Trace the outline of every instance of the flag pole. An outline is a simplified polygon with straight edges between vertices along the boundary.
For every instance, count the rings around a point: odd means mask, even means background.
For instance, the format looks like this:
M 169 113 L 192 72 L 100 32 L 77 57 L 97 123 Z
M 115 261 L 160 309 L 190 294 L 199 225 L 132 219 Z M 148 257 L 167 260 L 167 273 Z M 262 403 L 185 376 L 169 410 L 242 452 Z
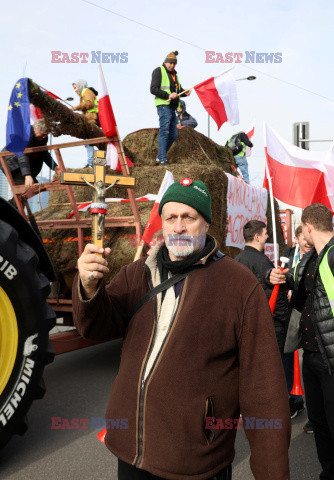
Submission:
M 58 97 L 60 101 L 61 101 L 67 105 L 72 108 L 72 105 L 65 100 L 62 99 Z M 46 92 L 48 92 L 48 90 L 43 87 L 39 85 L 35 82 L 34 82 L 40 89 Z
M 270 205 L 271 209 L 272 225 L 273 230 L 274 252 L 274 258 L 275 268 L 278 268 L 277 241 L 276 223 L 275 219 L 274 200 L 272 186 L 272 182 L 268 166 L 267 157 L 267 152 L 266 148 L 267 144 L 266 139 L 266 126 L 264 121 L 263 125 L 263 129 L 265 148 L 266 159 L 265 168 L 268 181 L 269 185 Z
M 141 254 L 142 254 L 145 243 L 143 240 L 141 240 L 136 252 L 135 256 L 133 261 L 135 261 L 139 259 L 140 257 L 141 259 Z
M 183 91 L 178 94 L 177 93 L 178 97 L 184 93 L 193 89 L 197 86 L 205 82 L 206 80 L 204 81 L 199 83 Z M 224 73 L 226 73 L 230 70 L 234 68 L 234 66 L 232 66 L 216 75 L 214 75 L 214 78 L 218 77 Z M 171 100 L 169 99 L 168 99 L 163 102 L 164 103 L 165 103 Z M 210 76 L 209 78 L 211 78 Z
M 194 87 L 194 86 L 192 87 L 187 89 L 183 91 L 176 95 L 179 97 L 184 93 L 188 91 L 190 92 Z M 162 103 L 166 103 L 172 100 L 168 99 L 166 100 Z

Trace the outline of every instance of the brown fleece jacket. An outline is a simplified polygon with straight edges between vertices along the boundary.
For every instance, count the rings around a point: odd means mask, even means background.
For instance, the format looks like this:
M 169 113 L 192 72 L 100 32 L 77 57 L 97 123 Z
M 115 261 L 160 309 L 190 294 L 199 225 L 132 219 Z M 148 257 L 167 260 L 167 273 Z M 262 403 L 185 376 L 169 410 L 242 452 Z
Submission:
M 93 112 L 86 112 L 94 107 L 95 95 L 93 91 L 88 88 L 84 91 L 83 95 L 81 92 L 80 99 L 80 104 L 74 107 L 73 109 L 74 111 L 81 110 L 86 117 L 89 123 L 96 123 L 98 117 L 97 113 Z
M 141 307 L 126 327 L 126 318 L 133 307 L 152 286 L 152 278 L 156 277 L 157 267 L 142 259 L 122 268 L 107 286 L 102 283 L 93 299 L 86 301 L 82 300 L 78 278 L 74 283 L 73 294 L 74 322 L 79 332 L 86 338 L 102 340 L 125 336 L 119 372 L 113 384 L 106 414 L 107 419 L 127 419 L 128 428 L 114 428 L 107 431 L 105 442 L 109 450 L 122 460 L 164 478 L 174 480 L 205 480 L 233 461 L 236 430 L 228 419 L 238 419 L 241 411 L 251 450 L 251 468 L 256 480 L 287 480 L 289 476 L 288 450 L 291 428 L 287 389 L 271 316 L 267 299 L 261 286 L 249 270 L 226 256 L 217 262 L 212 260 L 213 252 L 203 260 L 205 267 L 194 272 L 186 278 L 176 314 L 169 332 L 149 375 L 143 386 L 141 380 L 155 330 L 157 306 L 160 299 L 156 297 Z M 205 416 L 220 419 L 220 429 L 206 428 Z

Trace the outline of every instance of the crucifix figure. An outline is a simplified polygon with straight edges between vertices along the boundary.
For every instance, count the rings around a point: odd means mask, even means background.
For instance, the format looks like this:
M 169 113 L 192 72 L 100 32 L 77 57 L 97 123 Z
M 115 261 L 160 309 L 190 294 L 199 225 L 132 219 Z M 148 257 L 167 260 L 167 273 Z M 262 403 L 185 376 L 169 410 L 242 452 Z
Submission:
M 107 188 L 101 180 L 97 180 L 96 185 L 94 185 L 89 182 L 83 177 L 80 177 L 85 181 L 87 185 L 94 189 L 96 193 L 96 202 L 91 204 L 91 214 L 96 213 L 98 214 L 97 231 L 97 240 L 101 240 L 103 232 L 104 222 L 105 215 L 107 214 L 107 205 L 105 202 L 105 195 L 106 191 L 113 187 L 117 183 L 119 179 L 117 179 L 110 185 Z
M 134 188 L 135 184 L 135 179 L 132 177 L 109 175 L 105 175 L 106 163 L 106 152 L 102 151 L 96 151 L 94 154 L 94 162 L 93 160 L 94 173 L 84 173 L 61 172 L 60 178 L 60 182 L 64 184 L 84 185 L 86 184 L 93 189 L 93 195 L 91 207 L 92 221 L 92 243 L 103 248 L 104 229 L 105 217 L 107 213 L 107 205 L 105 202 L 105 195 L 106 191 L 112 188 L 117 182 L 117 186 L 121 186 L 127 188 Z

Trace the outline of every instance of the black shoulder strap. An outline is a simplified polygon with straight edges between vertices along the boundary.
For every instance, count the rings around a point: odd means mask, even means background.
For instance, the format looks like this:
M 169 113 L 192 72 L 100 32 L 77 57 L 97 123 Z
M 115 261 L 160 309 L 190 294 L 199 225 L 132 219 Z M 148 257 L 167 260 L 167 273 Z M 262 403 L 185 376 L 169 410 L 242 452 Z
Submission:
M 164 290 L 166 290 L 172 286 L 185 278 L 189 275 L 194 271 L 202 267 L 201 263 L 200 265 L 195 266 L 189 270 L 185 273 L 175 275 L 171 277 L 152 289 L 140 299 L 130 313 L 127 320 L 128 325 L 130 321 L 135 314 L 145 303 Z
M 203 267 L 203 264 L 198 264 L 186 272 L 181 274 L 177 274 L 171 277 L 152 289 L 139 300 L 130 313 L 127 320 L 127 324 L 128 324 L 137 311 L 148 301 L 161 292 L 168 289 L 175 284 L 179 282 L 185 278 L 193 272 Z M 219 260 L 225 255 L 218 250 L 212 258 L 215 261 Z
M 222 252 L 219 251 L 218 250 L 212 258 L 214 261 L 218 261 L 219 260 L 225 256 Z

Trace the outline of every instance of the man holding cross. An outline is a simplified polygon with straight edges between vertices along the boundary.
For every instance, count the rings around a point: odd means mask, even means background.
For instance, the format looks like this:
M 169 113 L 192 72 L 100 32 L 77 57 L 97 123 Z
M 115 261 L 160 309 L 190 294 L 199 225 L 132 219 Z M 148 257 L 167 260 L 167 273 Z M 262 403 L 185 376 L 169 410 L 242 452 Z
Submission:
M 179 105 L 179 97 L 189 96 L 191 92 L 190 90 L 185 91 L 181 86 L 175 67 L 177 60 L 178 51 L 168 53 L 162 66 L 158 67 L 153 71 L 150 90 L 151 94 L 155 95 L 155 105 L 157 108 L 159 119 L 159 136 L 158 145 L 159 151 L 157 160 L 161 166 L 169 165 L 167 158 L 167 153 L 173 143 L 177 137 L 177 118 L 175 112 Z
M 108 272 L 107 259 L 111 251 L 89 243 L 78 261 L 79 273 L 73 284 L 73 314 L 75 324 L 80 334 L 87 338 L 102 340 L 124 337 L 119 373 L 113 385 L 106 414 L 107 424 L 113 425 L 116 419 L 127 419 L 127 429 L 107 429 L 105 444 L 118 459 L 118 480 L 230 480 L 236 431 L 240 426 L 240 411 L 243 416 L 244 426 L 251 448 L 251 467 L 256 480 L 289 480 L 288 451 L 290 432 L 290 420 L 287 390 L 267 299 L 260 284 L 248 269 L 220 253 L 216 240 L 207 233 L 212 220 L 210 193 L 203 182 L 185 178 L 167 188 L 159 206 L 165 245 L 156 245 L 150 256 L 123 267 L 107 286 L 102 277 Z

